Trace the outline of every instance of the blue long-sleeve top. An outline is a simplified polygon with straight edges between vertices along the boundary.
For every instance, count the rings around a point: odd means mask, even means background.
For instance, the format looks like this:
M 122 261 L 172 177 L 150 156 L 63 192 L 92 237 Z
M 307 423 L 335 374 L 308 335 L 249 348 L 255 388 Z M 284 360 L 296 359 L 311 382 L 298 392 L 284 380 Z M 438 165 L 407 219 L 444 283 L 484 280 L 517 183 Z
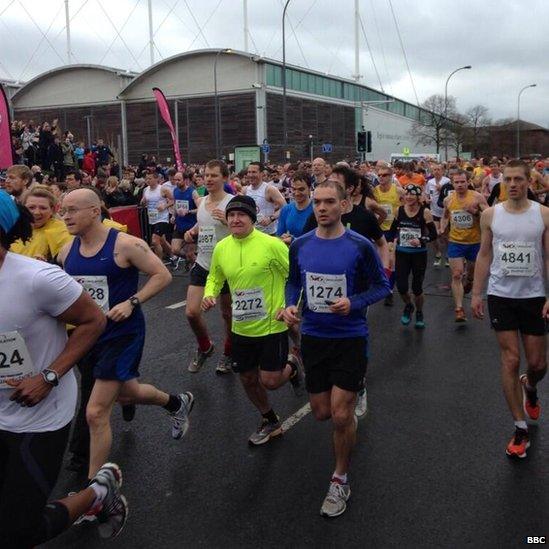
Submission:
M 371 242 L 354 231 L 347 229 L 343 235 L 335 239 L 324 239 L 316 236 L 316 230 L 310 231 L 294 241 L 290 247 L 290 260 L 289 275 L 286 286 L 286 306 L 297 305 L 301 297 L 303 301 L 303 314 L 302 333 L 313 336 L 325 338 L 340 338 L 365 337 L 369 334 L 366 319 L 367 307 L 385 298 L 390 292 L 390 285 L 377 252 Z M 351 304 L 351 312 L 345 316 L 327 312 L 329 305 L 325 301 L 334 301 L 340 297 L 348 297 Z

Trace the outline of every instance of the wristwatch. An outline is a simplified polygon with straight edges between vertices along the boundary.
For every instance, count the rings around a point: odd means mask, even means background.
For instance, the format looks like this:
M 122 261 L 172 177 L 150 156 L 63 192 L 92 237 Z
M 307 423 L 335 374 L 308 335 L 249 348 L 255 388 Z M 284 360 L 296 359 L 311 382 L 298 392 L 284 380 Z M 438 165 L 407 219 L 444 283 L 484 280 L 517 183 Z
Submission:
M 129 300 L 129 301 L 133 308 L 139 307 L 141 304 L 139 298 L 136 296 L 132 296 Z
M 59 378 L 57 372 L 54 371 L 49 369 L 44 369 L 41 373 L 43 377 L 46 382 L 54 387 L 57 387 L 59 383 Z

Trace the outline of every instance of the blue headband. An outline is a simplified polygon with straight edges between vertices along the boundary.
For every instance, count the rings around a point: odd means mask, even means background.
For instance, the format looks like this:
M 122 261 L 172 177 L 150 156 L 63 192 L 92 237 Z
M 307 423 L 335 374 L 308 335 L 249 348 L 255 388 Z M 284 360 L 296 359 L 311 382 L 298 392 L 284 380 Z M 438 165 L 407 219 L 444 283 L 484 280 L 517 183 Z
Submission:
M 13 227 L 21 215 L 15 202 L 8 193 L 0 189 L 0 226 L 6 234 L 13 228 Z

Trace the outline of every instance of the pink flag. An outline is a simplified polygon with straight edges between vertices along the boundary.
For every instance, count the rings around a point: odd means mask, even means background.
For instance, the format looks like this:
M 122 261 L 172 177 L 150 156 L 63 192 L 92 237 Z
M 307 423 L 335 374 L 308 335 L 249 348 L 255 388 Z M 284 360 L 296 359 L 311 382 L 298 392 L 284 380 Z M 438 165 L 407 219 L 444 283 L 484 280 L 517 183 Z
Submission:
M 179 147 L 178 138 L 176 134 L 174 126 L 172 122 L 169 106 L 163 93 L 160 89 L 155 87 L 153 90 L 154 95 L 156 99 L 161 116 L 169 128 L 172 140 L 177 169 L 182 172 L 183 168 L 183 164 L 181 158 Z
M 5 169 L 14 164 L 11 141 L 11 126 L 9 108 L 7 97 L 2 86 L 0 84 L 0 169 Z

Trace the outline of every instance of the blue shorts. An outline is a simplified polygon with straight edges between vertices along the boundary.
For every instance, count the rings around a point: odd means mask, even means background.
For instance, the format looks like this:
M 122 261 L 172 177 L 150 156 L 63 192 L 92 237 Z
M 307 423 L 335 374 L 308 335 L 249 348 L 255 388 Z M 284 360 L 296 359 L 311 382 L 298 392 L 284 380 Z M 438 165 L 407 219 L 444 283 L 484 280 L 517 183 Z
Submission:
M 144 331 L 139 333 L 120 336 L 109 340 L 97 343 L 92 349 L 89 354 L 89 363 L 93 364 L 93 375 L 95 379 L 111 380 L 115 380 L 123 382 L 139 377 L 139 373 L 138 369 L 141 359 L 144 347 L 145 335 Z
M 480 248 L 480 243 L 470 244 L 463 244 L 459 243 L 449 242 L 447 249 L 447 258 L 452 259 L 463 258 L 471 262 L 475 262 Z

